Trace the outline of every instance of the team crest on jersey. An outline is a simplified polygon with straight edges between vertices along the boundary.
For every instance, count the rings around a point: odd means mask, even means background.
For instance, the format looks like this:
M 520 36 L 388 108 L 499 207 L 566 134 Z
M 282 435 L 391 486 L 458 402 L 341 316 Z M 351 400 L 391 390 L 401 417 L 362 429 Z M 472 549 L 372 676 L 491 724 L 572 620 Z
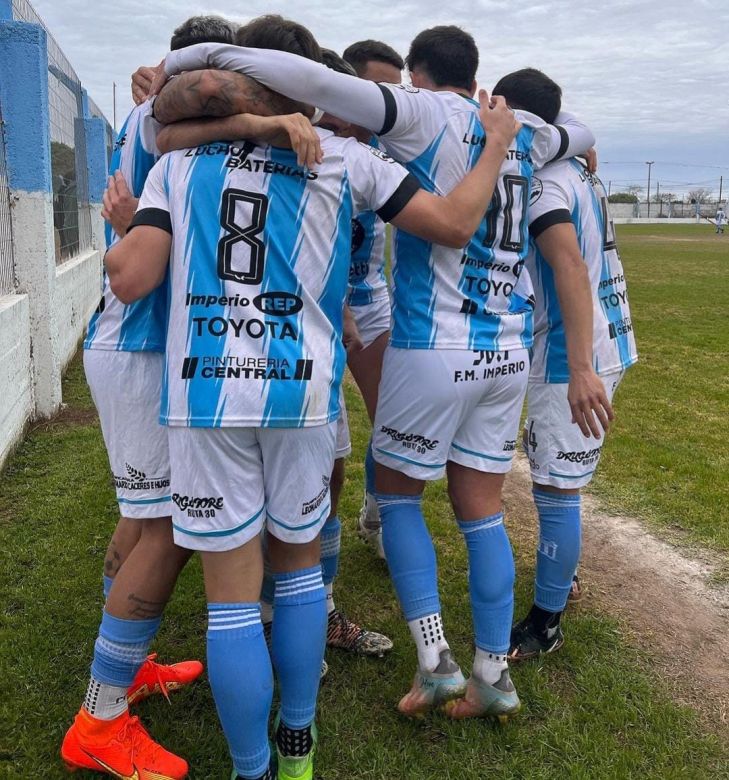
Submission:
M 534 205 L 540 198 L 543 192 L 543 185 L 541 180 L 533 176 L 531 182 L 530 205 Z

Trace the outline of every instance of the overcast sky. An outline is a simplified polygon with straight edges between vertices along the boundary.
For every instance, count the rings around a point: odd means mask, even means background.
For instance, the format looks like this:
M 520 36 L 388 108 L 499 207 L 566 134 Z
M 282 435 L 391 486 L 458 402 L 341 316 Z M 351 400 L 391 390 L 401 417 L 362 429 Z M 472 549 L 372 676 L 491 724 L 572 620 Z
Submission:
M 497 0 L 419 0 L 368 0 L 311 0 L 307 3 L 218 0 L 117 0 L 103 3 L 86 0 L 32 0 L 89 92 L 111 121 L 112 113 L 112 81 L 118 85 L 117 125 L 132 106 L 128 91 L 130 73 L 140 64 L 156 64 L 167 50 L 172 29 L 190 15 L 215 12 L 241 23 L 263 13 L 279 12 L 309 26 L 321 44 L 341 52 L 349 43 L 369 37 L 385 40 L 405 56 L 410 40 L 421 30 L 437 24 L 458 24 L 473 34 L 480 48 L 479 86 L 490 88 L 502 74 L 526 66 L 539 67 L 563 86 L 564 106 L 588 121 L 598 138 L 602 177 L 616 192 L 628 183 L 645 183 L 647 168 L 644 161 L 653 160 L 652 189 L 658 180 L 662 190 L 681 192 L 699 185 L 718 192 L 720 175 L 724 176 L 725 192 L 729 191 L 729 2 L 725 0 L 606 0 L 592 8 L 580 0 L 552 0 L 548 2 Z

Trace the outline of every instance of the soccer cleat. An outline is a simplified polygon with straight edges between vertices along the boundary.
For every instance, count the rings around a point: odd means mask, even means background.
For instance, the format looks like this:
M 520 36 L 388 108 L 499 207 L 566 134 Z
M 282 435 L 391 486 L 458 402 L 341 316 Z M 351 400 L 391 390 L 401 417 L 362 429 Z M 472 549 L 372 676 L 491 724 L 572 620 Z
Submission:
M 440 652 L 440 662 L 434 671 L 424 671 L 417 669 L 412 688 L 400 701 L 398 705 L 399 712 L 408 717 L 423 717 L 428 711 L 438 708 L 453 699 L 463 696 L 466 690 L 466 682 L 458 665 L 454 660 L 450 650 L 446 649 Z
M 568 595 L 568 604 L 571 603 L 575 604 L 581 601 L 584 594 L 580 582 L 578 575 L 574 575 L 573 578 L 569 594 Z
M 68 770 L 86 769 L 104 773 L 121 780 L 180 780 L 188 775 L 188 765 L 185 760 L 166 750 L 149 736 L 137 717 L 131 717 L 127 711 L 113 720 L 107 721 L 95 718 L 82 708 L 76 716 L 74 722 L 65 735 L 61 748 L 61 756 Z
M 313 741 L 312 749 L 304 756 L 284 756 L 276 744 L 277 780 L 313 780 L 314 755 L 316 750 L 318 739 L 317 729 L 315 723 L 311 724 L 311 734 Z M 274 727 L 274 734 L 278 731 L 280 720 L 280 714 L 278 714 L 275 720 Z
M 358 535 L 364 542 L 372 548 L 378 558 L 385 560 L 385 555 L 382 540 L 382 532 L 378 507 L 374 497 L 365 492 L 363 501 L 358 520 Z
M 327 646 L 345 650 L 356 654 L 382 657 L 385 653 L 390 651 L 393 647 L 392 641 L 384 635 L 376 632 L 368 631 L 352 621 L 342 612 L 336 609 L 329 613 L 327 635 Z
M 503 723 L 520 710 L 521 704 L 509 674 L 508 669 L 504 669 L 498 681 L 492 685 L 472 676 L 468 681 L 464 697 L 456 700 L 448 701 L 443 708 L 447 716 L 454 719 L 461 719 L 481 717 L 496 717 Z
M 271 652 L 271 644 L 272 622 L 265 622 L 263 626 L 264 637 L 270 654 Z M 328 664 L 325 659 L 322 659 L 320 674 L 320 680 L 324 678 L 327 674 L 329 669 Z
M 169 693 L 193 682 L 203 672 L 203 665 L 198 661 L 184 661 L 169 665 L 163 665 L 155 662 L 156 653 L 148 656 L 140 668 L 128 691 L 127 700 L 129 705 L 139 702 L 155 694 L 161 694 L 169 700 Z
M 530 659 L 559 650 L 564 643 L 564 636 L 559 623 L 542 631 L 537 630 L 528 617 L 512 626 L 510 645 L 508 656 L 509 661 L 521 661 Z

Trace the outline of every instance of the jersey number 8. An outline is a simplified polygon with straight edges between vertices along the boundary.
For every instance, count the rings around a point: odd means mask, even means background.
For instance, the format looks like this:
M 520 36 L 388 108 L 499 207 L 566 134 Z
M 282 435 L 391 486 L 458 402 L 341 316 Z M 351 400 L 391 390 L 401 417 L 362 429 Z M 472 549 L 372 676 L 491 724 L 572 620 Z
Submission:
M 258 285 L 262 282 L 265 260 L 265 245 L 259 236 L 264 228 L 268 209 L 268 196 L 259 193 L 229 188 L 222 193 L 220 224 L 228 232 L 219 240 L 217 254 L 217 267 L 218 275 L 221 279 L 245 284 Z M 250 258 L 247 270 L 240 270 L 240 263 L 236 262 L 234 268 L 234 250 L 238 244 L 242 244 L 249 250 Z M 248 204 L 251 208 L 250 224 L 241 225 L 236 222 L 236 210 L 240 204 Z

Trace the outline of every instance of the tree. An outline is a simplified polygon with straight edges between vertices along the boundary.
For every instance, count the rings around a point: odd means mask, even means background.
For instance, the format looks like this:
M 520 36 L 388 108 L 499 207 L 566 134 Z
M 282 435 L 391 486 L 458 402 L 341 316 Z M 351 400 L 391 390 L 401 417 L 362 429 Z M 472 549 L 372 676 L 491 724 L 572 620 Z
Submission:
M 701 204 L 707 201 L 711 193 L 709 189 L 703 188 L 698 188 L 688 192 L 688 198 L 690 203 L 695 204 Z
M 609 203 L 629 203 L 633 204 L 638 203 L 638 197 L 636 194 L 628 192 L 620 192 L 611 194 L 608 198 Z

